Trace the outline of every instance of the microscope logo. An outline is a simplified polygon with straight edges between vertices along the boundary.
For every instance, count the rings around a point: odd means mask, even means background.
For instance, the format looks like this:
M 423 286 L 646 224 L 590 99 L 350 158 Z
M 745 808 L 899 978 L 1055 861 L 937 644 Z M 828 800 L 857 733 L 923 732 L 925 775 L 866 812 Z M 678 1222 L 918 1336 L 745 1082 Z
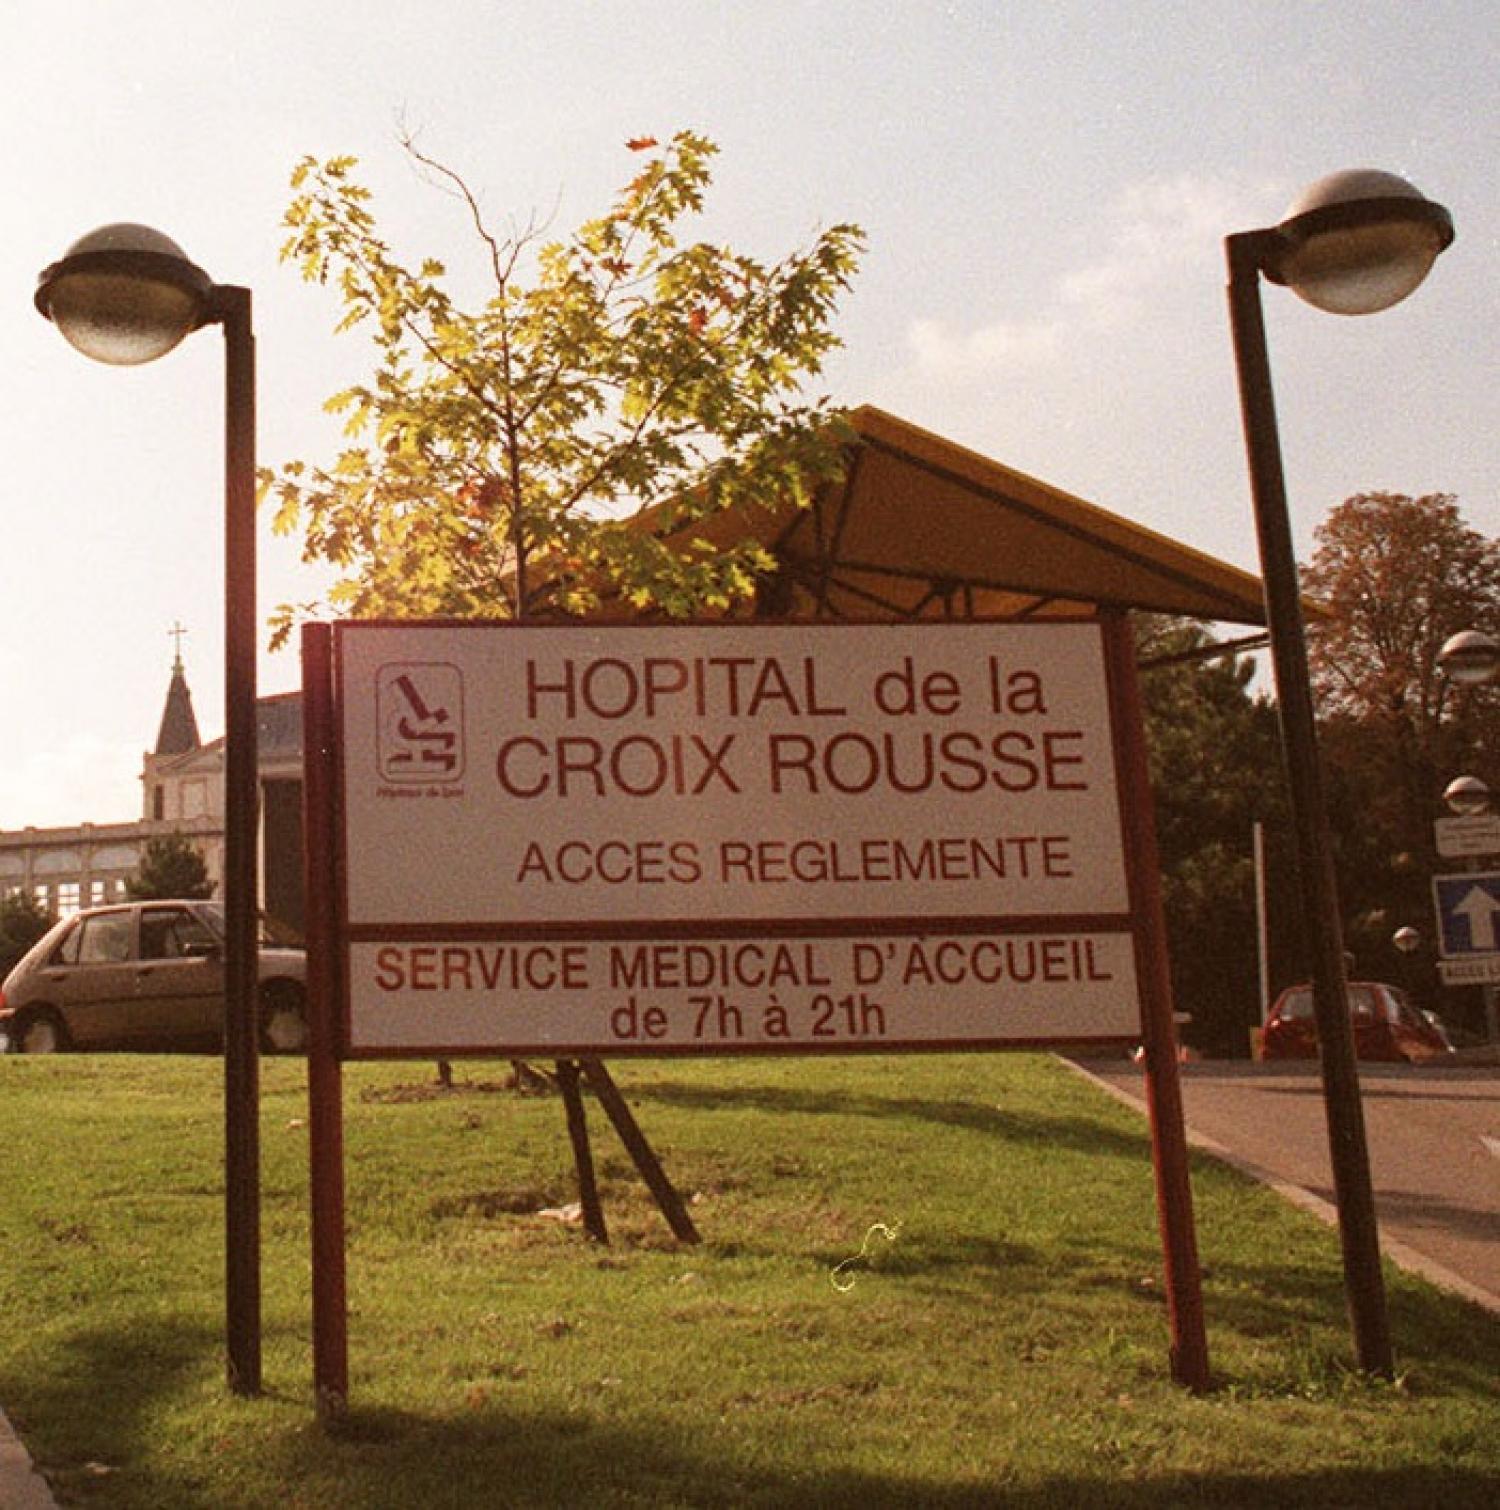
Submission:
M 381 780 L 406 786 L 449 786 L 461 780 L 464 769 L 464 730 L 463 679 L 458 667 L 445 663 L 392 663 L 380 667 L 376 674 L 377 760 Z

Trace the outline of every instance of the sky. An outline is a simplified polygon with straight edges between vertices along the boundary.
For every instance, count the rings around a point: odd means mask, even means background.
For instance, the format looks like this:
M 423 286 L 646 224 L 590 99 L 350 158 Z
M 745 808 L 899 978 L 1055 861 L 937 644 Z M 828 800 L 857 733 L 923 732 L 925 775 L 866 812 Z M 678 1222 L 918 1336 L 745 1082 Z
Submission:
M 560 234 L 599 212 L 635 169 L 626 139 L 693 128 L 719 143 L 714 189 L 693 234 L 770 260 L 809 242 L 822 226 L 853 219 L 870 237 L 862 272 L 836 318 L 843 344 L 818 391 L 884 409 L 1240 567 L 1258 567 L 1223 292 L 1223 236 L 1276 223 L 1304 185 L 1342 167 L 1399 172 L 1453 213 L 1458 238 L 1411 300 L 1369 320 L 1328 316 L 1269 286 L 1264 295 L 1296 540 L 1304 560 L 1329 509 L 1356 492 L 1454 493 L 1470 526 L 1500 536 L 1500 201 L 1500 5 L 1484 0 L 912 0 L 650 0 L 28 0 L 7 0 L 0 23 L 0 124 L 11 204 L 0 246 L 0 522 L 0 830 L 139 817 L 141 753 L 154 742 L 181 623 L 183 658 L 205 739 L 222 732 L 223 340 L 206 329 L 151 366 L 106 369 L 77 355 L 33 309 L 37 273 L 93 227 L 136 220 L 169 234 L 218 282 L 252 288 L 257 332 L 259 460 L 331 462 L 340 438 L 322 400 L 372 370 L 364 337 L 334 334 L 336 299 L 278 261 L 290 171 L 303 155 L 355 154 L 384 234 L 404 260 L 443 256 L 459 282 L 477 269 L 458 209 L 411 170 L 401 132 L 469 179 L 497 228 L 544 220 Z M 259 521 L 262 608 L 318 599 L 330 578 Z M 259 660 L 262 693 L 294 690 L 300 677 L 295 648 Z

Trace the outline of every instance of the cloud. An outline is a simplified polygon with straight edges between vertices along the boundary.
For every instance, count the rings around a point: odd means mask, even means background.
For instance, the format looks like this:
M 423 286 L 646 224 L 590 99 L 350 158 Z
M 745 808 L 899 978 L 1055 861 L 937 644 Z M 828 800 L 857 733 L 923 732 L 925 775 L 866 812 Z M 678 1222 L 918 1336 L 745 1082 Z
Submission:
M 1081 310 L 1085 320 L 1096 325 L 1116 325 L 1138 316 L 1149 288 L 1211 255 L 1217 258 L 1222 237 L 1235 223 L 1241 196 L 1224 184 L 1183 175 L 1170 179 L 1148 181 L 1130 186 L 1112 208 L 1110 246 L 1101 260 L 1062 276 L 1057 292 L 1063 305 Z
M 932 318 L 915 318 L 908 327 L 907 344 L 917 368 L 924 376 L 959 380 L 1053 364 L 1088 336 L 1132 326 L 1144 316 L 1154 291 L 1189 269 L 1219 257 L 1223 235 L 1243 220 L 1246 202 L 1264 198 L 1263 186 L 1250 195 L 1242 185 L 1185 174 L 1144 180 L 1126 187 L 1110 208 L 1101 238 L 1105 250 L 1096 260 L 1059 272 L 1038 313 L 1019 319 L 1001 317 L 966 331 Z
M 1058 355 L 1060 327 L 1047 321 L 998 321 L 968 332 L 956 332 L 944 322 L 927 318 L 913 321 L 908 330 L 908 344 L 920 368 L 926 373 L 973 377 L 999 368 L 1050 362 Z

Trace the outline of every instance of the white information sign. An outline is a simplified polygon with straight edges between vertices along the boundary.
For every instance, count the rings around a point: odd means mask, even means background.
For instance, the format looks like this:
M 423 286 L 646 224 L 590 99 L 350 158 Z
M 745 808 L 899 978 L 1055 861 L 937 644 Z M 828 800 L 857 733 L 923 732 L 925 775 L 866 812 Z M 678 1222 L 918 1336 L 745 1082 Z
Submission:
M 349 1042 L 355 1053 L 439 1048 L 504 1051 L 889 1046 L 1114 1037 L 1135 1033 L 1139 1019 L 1109 687 L 1098 625 L 741 625 L 668 627 L 345 624 L 334 631 Z
M 1485 813 L 1472 815 L 1446 816 L 1434 820 L 1435 846 L 1439 855 L 1448 858 L 1492 856 L 1500 854 L 1500 814 Z

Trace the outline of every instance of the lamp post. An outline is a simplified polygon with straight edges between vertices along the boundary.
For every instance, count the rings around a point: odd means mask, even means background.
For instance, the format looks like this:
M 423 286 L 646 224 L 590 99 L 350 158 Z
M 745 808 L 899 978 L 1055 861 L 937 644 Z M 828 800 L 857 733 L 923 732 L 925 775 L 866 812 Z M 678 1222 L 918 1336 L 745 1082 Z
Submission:
M 1259 288 L 1261 277 L 1287 286 L 1315 307 L 1337 314 L 1365 314 L 1391 307 L 1416 289 L 1454 234 L 1449 214 L 1397 176 L 1367 169 L 1335 174 L 1310 186 L 1277 226 L 1226 237 L 1230 315 L 1297 852 L 1302 905 L 1310 933 L 1312 987 L 1346 1287 L 1359 1367 L 1389 1376 L 1393 1366 L 1367 1148 L 1348 1009 L 1341 922 L 1324 799 L 1304 629 Z
M 228 1378 L 232 1391 L 256 1395 L 261 1388 L 261 1325 L 257 1019 L 258 957 L 255 480 L 255 359 L 250 290 L 214 283 L 170 238 L 141 225 L 113 224 L 86 235 L 40 275 L 34 303 L 76 349 L 108 365 L 137 365 L 165 355 L 196 327 L 219 323 L 225 335 L 225 841 L 224 876 L 226 1283 Z

